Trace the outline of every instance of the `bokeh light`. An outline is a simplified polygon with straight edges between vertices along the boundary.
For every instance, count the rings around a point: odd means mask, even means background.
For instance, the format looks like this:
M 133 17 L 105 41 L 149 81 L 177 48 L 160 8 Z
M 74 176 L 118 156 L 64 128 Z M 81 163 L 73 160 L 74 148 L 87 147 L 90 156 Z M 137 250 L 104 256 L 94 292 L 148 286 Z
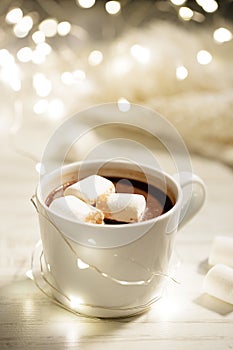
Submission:
M 92 8 L 90 7 L 94 6 L 95 2 L 95 0 L 76 0 L 77 4 L 81 7 L 84 8 L 88 9 L 86 8 Z
M 5 17 L 7 23 L 11 24 L 15 24 L 19 22 L 22 19 L 23 15 L 23 11 L 19 8 L 14 8 L 12 9 L 7 13 L 6 18 Z
M 121 4 L 117 1 L 109 1 L 105 4 L 105 8 L 108 13 L 112 15 L 114 15 L 120 12 L 121 8 Z
M 208 51 L 204 50 L 200 50 L 197 54 L 197 59 L 198 63 L 202 65 L 206 65 L 210 63 L 212 60 L 212 56 Z

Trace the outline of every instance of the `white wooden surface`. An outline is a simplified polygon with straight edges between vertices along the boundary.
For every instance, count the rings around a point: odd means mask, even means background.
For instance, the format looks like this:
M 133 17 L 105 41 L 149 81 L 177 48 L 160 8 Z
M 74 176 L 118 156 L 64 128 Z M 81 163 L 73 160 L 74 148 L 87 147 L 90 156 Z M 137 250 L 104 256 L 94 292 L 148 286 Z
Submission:
M 1 191 L 0 200 L 1 219 L 0 225 L 0 349 L 25 349 L 43 350 L 76 349 L 131 349 L 192 350 L 197 349 L 216 350 L 233 349 L 233 306 L 203 294 L 202 287 L 203 278 L 207 270 L 206 260 L 209 252 L 212 240 L 215 235 L 233 235 L 233 227 L 232 202 L 233 198 L 233 176 L 232 171 L 220 164 L 193 156 L 194 169 L 206 182 L 208 194 L 206 204 L 198 216 L 183 229 L 177 236 L 176 251 L 181 261 L 181 265 L 176 272 L 176 276 L 180 284 L 169 283 L 166 295 L 149 312 L 133 318 L 117 320 L 99 320 L 76 316 L 55 305 L 36 288 L 33 282 L 24 275 L 30 267 L 30 260 L 32 251 L 39 238 L 39 232 L 36 214 L 29 200 L 35 188 L 38 178 L 33 162 L 17 154 L 7 146 L 7 139 L 2 139 L 0 146 L 1 165 L 0 180 Z

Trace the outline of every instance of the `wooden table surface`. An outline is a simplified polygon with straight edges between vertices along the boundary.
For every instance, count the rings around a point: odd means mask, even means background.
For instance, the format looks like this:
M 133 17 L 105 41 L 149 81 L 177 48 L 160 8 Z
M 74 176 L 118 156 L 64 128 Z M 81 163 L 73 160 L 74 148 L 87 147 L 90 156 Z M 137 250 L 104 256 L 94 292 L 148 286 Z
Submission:
M 231 170 L 217 162 L 192 156 L 194 171 L 203 178 L 207 187 L 207 202 L 197 217 L 192 220 L 184 229 L 177 234 L 176 253 L 181 263 L 175 274 L 180 284 L 169 282 L 165 296 L 147 312 L 139 316 L 121 320 L 104 320 L 79 317 L 57 306 L 38 290 L 33 281 L 26 277 L 26 273 L 30 268 L 30 261 L 33 248 L 40 237 L 36 212 L 29 200 L 35 188 L 38 178 L 33 162 L 16 153 L 8 147 L 7 140 L 3 138 L 0 145 L 1 166 L 0 179 L 1 192 L 0 201 L 1 214 L 0 259 L 0 349 L 28 350 L 67 349 L 147 349 L 188 350 L 195 349 L 218 350 L 233 349 L 233 306 L 204 294 L 202 288 L 203 279 L 207 270 L 207 260 L 213 238 L 217 235 L 232 235 L 233 231 L 232 201 L 233 195 L 233 174 Z

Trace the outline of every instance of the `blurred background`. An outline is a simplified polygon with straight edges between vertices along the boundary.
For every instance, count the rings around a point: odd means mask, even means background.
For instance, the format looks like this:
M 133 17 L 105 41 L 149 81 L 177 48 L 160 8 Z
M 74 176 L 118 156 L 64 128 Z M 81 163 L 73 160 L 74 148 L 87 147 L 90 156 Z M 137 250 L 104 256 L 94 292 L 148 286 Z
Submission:
M 127 106 L 133 103 L 144 105 L 158 111 L 178 129 L 190 151 L 218 160 L 233 167 L 233 39 L 233 1 L 197 0 L 121 0 L 117 1 L 87 0 L 19 0 L 11 1 L 1 0 L 0 5 L 0 133 L 3 138 L 9 138 L 11 146 L 18 152 L 36 161 L 40 158 L 43 150 L 51 135 L 62 122 L 76 112 L 100 103 L 113 102 Z

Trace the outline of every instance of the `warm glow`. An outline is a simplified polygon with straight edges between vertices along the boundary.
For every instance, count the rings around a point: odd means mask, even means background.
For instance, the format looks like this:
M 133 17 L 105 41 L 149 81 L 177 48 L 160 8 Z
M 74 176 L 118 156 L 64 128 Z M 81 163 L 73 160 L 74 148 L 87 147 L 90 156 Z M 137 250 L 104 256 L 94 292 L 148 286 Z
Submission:
M 202 65 L 206 65 L 210 63 L 212 60 L 212 56 L 208 51 L 204 50 L 200 50 L 197 54 L 197 59 L 198 63 Z
M 121 8 L 121 6 L 119 2 L 117 1 L 109 1 L 105 4 L 105 8 L 108 13 L 113 15 L 119 13 L 119 12 Z
M 117 102 L 119 110 L 122 112 L 127 112 L 131 109 L 131 105 L 129 101 L 128 100 L 124 98 L 120 98 Z
M 83 304 L 83 300 L 80 298 L 71 296 L 69 299 L 70 299 L 70 306 L 73 310 L 74 307 L 74 309 Z
M 187 21 L 191 20 L 191 19 L 193 16 L 193 12 L 190 8 L 186 7 L 181 7 L 179 10 L 179 15 L 183 20 Z
M 64 22 L 60 22 L 57 26 L 57 32 L 60 36 L 64 36 L 68 35 L 71 30 L 71 24 L 67 21 L 62 21 Z
M 57 31 L 57 21 L 55 19 L 49 18 L 41 22 L 39 26 L 39 30 L 43 32 L 46 37 L 54 37 L 56 35 Z
M 32 58 L 32 51 L 30 47 L 24 47 L 20 49 L 17 53 L 17 57 L 19 61 L 24 62 L 29 62 Z
M 188 74 L 188 70 L 183 66 L 180 66 L 176 68 L 176 76 L 178 80 L 183 80 L 187 78 Z
M 32 36 L 32 40 L 33 40 L 35 44 L 37 44 L 41 43 L 45 41 L 45 34 L 41 31 L 37 31 L 33 33 Z
M 90 7 L 94 6 L 95 2 L 95 0 L 76 0 L 77 4 L 83 8 L 92 8 Z
M 7 13 L 6 18 L 6 22 L 10 24 L 15 24 L 19 22 L 22 18 L 23 17 L 23 13 L 21 9 L 19 8 L 15 8 L 13 9 L 12 9 Z
M 173 4 L 178 6 L 182 5 L 187 1 L 185 0 L 170 0 Z
M 147 48 L 141 46 L 141 45 L 136 44 L 132 46 L 130 52 L 131 50 L 131 54 L 138 62 L 143 63 L 148 63 L 150 58 L 150 50 Z
M 227 29 L 222 27 L 217 29 L 214 32 L 213 36 L 215 41 L 216 41 L 220 43 L 228 42 L 228 41 L 232 40 L 232 33 Z
M 91 52 L 88 57 L 88 61 L 90 65 L 95 66 L 100 64 L 103 60 L 103 56 L 102 52 L 98 50 L 95 50 Z

